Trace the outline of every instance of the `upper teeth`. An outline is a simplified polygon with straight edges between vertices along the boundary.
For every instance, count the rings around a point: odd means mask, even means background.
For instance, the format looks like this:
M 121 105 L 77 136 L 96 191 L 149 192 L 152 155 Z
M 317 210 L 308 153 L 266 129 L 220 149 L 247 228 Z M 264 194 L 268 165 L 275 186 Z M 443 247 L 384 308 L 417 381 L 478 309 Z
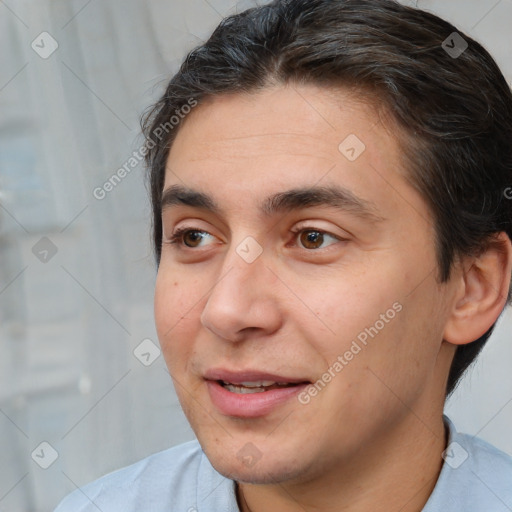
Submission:
M 238 384 L 239 386 L 252 387 L 265 387 L 277 384 L 279 384 L 274 381 L 254 381 L 250 382 L 242 382 Z M 227 385 L 232 384 L 232 383 L 225 381 L 222 382 Z

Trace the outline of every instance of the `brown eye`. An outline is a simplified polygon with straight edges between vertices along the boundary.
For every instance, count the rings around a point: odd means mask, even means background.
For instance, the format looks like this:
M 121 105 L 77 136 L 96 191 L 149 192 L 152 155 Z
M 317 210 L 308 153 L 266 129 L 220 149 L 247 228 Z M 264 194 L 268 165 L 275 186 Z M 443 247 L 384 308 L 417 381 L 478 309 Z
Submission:
M 183 247 L 188 248 L 196 248 L 200 246 L 201 242 L 209 236 L 212 237 L 208 232 L 197 229 L 193 229 L 184 227 L 177 230 L 171 236 L 168 242 L 173 245 L 178 249 Z
M 303 246 L 308 249 L 316 249 L 320 248 L 324 240 L 324 235 L 322 232 L 314 230 L 304 230 L 300 235 L 300 241 Z
M 303 249 L 312 250 L 324 249 L 333 244 L 344 240 L 344 239 L 319 229 L 310 227 L 312 228 L 300 228 L 291 232 L 295 234 L 296 239 L 300 240 L 299 244 Z
M 203 238 L 204 238 L 205 233 L 203 232 L 192 230 L 188 230 L 182 234 L 182 238 L 184 243 L 187 247 L 189 247 L 193 248 L 198 246 Z

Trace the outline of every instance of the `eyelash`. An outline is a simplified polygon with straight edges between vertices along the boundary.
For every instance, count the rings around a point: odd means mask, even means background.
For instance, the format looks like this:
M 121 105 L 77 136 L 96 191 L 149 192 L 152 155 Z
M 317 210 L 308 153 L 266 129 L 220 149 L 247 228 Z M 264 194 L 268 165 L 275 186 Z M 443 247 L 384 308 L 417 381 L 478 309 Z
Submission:
M 176 230 L 165 243 L 174 244 L 182 243 L 184 234 L 190 231 L 192 232 L 207 233 L 206 231 L 195 228 L 185 227 L 183 227 Z M 188 248 L 191 249 L 193 248 Z
M 183 237 L 188 232 L 193 232 L 211 234 L 203 230 L 191 227 L 183 227 L 177 229 L 164 243 L 176 245 L 178 249 L 182 249 L 185 247 L 185 250 L 194 250 L 195 248 L 184 246 L 183 245 Z M 327 235 L 339 241 L 346 241 L 346 239 L 342 238 L 327 231 L 316 228 L 312 226 L 303 226 L 290 231 L 294 236 L 294 240 L 299 233 L 306 231 L 316 232 L 323 235 Z M 301 249 L 309 252 L 322 250 L 320 249 L 309 249 L 301 247 Z

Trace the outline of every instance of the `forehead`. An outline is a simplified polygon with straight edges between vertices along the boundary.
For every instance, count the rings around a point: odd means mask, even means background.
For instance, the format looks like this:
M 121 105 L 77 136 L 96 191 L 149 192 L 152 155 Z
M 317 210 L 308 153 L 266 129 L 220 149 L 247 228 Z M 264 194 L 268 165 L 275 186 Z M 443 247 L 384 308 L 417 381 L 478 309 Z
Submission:
M 374 106 L 359 100 L 347 92 L 303 85 L 277 87 L 260 91 L 254 94 L 233 94 L 214 97 L 195 108 L 184 121 L 173 143 L 168 159 L 164 189 L 179 184 L 215 195 L 219 203 L 232 204 L 238 197 L 237 207 L 248 207 L 281 190 L 305 186 L 337 184 L 352 192 L 356 196 L 387 209 L 398 206 L 397 188 L 408 186 L 402 175 L 402 155 L 396 138 L 385 124 Z M 414 194 L 413 189 L 408 189 L 406 194 Z
M 181 127 L 173 147 L 185 145 L 195 150 L 186 156 L 189 161 L 219 157 L 249 160 L 267 154 L 276 156 L 292 154 L 298 157 L 312 155 L 332 161 L 340 156 L 338 146 L 349 134 L 358 135 L 360 139 L 368 138 L 368 132 L 380 123 L 380 129 L 373 134 L 372 143 L 382 142 L 390 150 L 396 143 L 384 128 L 375 107 L 356 98 L 353 93 L 312 86 L 300 86 L 288 85 L 261 90 L 255 93 L 222 95 L 209 98 L 189 115 Z M 176 151 L 172 151 L 172 157 L 176 158 Z

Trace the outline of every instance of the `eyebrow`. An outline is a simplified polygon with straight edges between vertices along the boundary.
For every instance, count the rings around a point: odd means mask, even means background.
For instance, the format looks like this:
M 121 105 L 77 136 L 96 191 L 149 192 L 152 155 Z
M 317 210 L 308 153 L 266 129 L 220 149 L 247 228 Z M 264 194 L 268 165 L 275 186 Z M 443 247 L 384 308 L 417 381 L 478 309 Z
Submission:
M 357 196 L 349 190 L 343 187 L 333 185 L 329 186 L 316 186 L 296 188 L 277 193 L 265 199 L 260 205 L 260 210 L 265 217 L 317 206 L 334 208 L 344 212 L 350 213 L 367 221 L 375 223 L 385 220 L 378 212 L 377 207 L 372 203 Z M 223 210 L 210 195 L 188 187 L 175 184 L 164 190 L 160 204 L 162 212 L 167 209 L 174 206 L 183 205 L 206 210 L 222 217 Z

